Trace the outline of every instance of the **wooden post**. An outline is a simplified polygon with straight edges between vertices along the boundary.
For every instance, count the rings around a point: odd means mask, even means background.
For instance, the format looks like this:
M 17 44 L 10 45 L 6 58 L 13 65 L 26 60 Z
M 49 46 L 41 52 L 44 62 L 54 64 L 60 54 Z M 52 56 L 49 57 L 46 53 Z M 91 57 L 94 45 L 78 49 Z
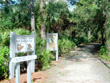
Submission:
M 16 63 L 16 83 L 20 83 L 20 62 L 27 61 L 27 83 L 31 83 L 31 61 L 36 59 L 38 57 L 35 55 L 28 55 L 30 56 L 25 56 L 12 58 L 12 62 L 15 63 Z
M 58 50 L 56 50 L 56 61 L 58 61 Z
M 56 61 L 58 61 L 58 34 L 56 34 L 56 38 L 57 36 L 56 41 L 57 45 L 56 46 Z
M 16 63 L 16 83 L 20 83 L 20 63 Z
M 32 60 L 31 63 L 31 72 L 35 72 L 35 60 Z M 36 34 L 34 33 L 31 34 L 34 35 L 35 40 L 34 41 L 35 46 L 34 44 L 35 47 L 36 43 Z M 35 55 L 35 50 L 36 50 L 34 46 L 34 50 L 31 54 L 31 55 Z
M 31 61 L 27 61 L 27 83 L 31 83 Z M 33 61 L 33 60 L 32 59 L 32 61 Z
M 10 55 L 9 68 L 9 79 L 15 78 L 14 77 L 14 73 L 15 65 L 16 64 L 12 63 L 11 59 L 15 57 L 15 41 L 16 33 L 15 32 L 11 32 L 10 35 Z

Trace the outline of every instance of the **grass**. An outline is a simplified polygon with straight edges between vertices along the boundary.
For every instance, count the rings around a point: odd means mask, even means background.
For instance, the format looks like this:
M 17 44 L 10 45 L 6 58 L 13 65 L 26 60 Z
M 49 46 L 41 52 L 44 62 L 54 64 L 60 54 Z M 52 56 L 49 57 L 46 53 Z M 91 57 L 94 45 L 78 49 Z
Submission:
M 107 61 L 110 61 L 110 56 L 104 55 L 99 55 L 101 58 Z
M 57 83 L 54 81 L 50 81 L 47 83 Z
M 58 74 L 62 75 L 60 76 L 64 76 L 66 75 L 62 72 L 58 72 Z

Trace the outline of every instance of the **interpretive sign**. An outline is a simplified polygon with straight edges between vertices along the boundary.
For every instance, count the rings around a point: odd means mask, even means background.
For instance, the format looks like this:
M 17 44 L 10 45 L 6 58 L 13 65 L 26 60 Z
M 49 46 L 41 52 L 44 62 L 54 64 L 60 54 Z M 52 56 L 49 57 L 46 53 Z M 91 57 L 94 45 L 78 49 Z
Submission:
M 35 54 L 35 46 L 36 38 L 36 34 L 28 35 L 16 35 L 16 34 L 15 32 L 11 32 L 10 35 L 10 55 L 9 70 L 9 79 L 15 78 L 14 77 L 14 72 L 16 71 L 15 75 L 16 73 L 16 83 L 20 83 L 20 62 L 27 61 L 27 83 L 31 83 L 31 72 L 34 72 L 35 70 L 35 60 L 37 57 Z M 32 54 L 30 55 L 19 57 L 15 57 L 16 53 L 21 53 L 24 52 L 29 52 Z
M 17 53 L 21 52 L 25 52 L 34 51 L 35 45 L 34 47 L 35 39 L 34 41 L 34 36 L 16 36 L 16 51 Z
M 48 33 L 47 36 L 47 49 L 51 51 L 56 51 L 56 61 L 58 61 L 58 33 Z

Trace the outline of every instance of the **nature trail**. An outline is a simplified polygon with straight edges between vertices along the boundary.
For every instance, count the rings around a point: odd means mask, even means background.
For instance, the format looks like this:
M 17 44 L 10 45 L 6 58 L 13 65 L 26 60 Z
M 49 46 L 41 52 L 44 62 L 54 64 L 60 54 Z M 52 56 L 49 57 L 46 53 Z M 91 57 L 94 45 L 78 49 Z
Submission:
M 58 61 L 57 66 L 54 66 L 50 69 L 44 72 L 48 73 L 47 74 L 46 79 L 44 83 L 110 83 L 110 69 L 103 64 L 97 57 L 95 54 L 94 48 L 95 49 L 99 46 L 101 45 L 97 44 L 91 44 L 89 45 L 83 46 L 78 48 L 74 51 L 71 51 L 69 55 L 67 55 L 62 58 L 60 58 L 59 63 Z

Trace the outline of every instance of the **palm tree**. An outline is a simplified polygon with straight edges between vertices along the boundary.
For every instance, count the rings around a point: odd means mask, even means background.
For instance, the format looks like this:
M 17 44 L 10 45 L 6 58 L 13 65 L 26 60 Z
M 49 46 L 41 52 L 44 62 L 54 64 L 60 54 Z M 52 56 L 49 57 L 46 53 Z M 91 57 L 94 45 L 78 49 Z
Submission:
M 34 0 L 31 0 L 30 4 L 31 14 L 31 31 L 35 31 L 35 25 L 34 12 Z
M 44 0 L 40 0 L 40 10 L 42 17 L 41 32 L 41 37 L 44 41 L 46 38 L 46 29 L 45 16 L 45 12 L 44 8 L 45 10 L 45 5 Z
M 10 0 L 6 0 L 8 8 L 9 6 L 10 8 Z

